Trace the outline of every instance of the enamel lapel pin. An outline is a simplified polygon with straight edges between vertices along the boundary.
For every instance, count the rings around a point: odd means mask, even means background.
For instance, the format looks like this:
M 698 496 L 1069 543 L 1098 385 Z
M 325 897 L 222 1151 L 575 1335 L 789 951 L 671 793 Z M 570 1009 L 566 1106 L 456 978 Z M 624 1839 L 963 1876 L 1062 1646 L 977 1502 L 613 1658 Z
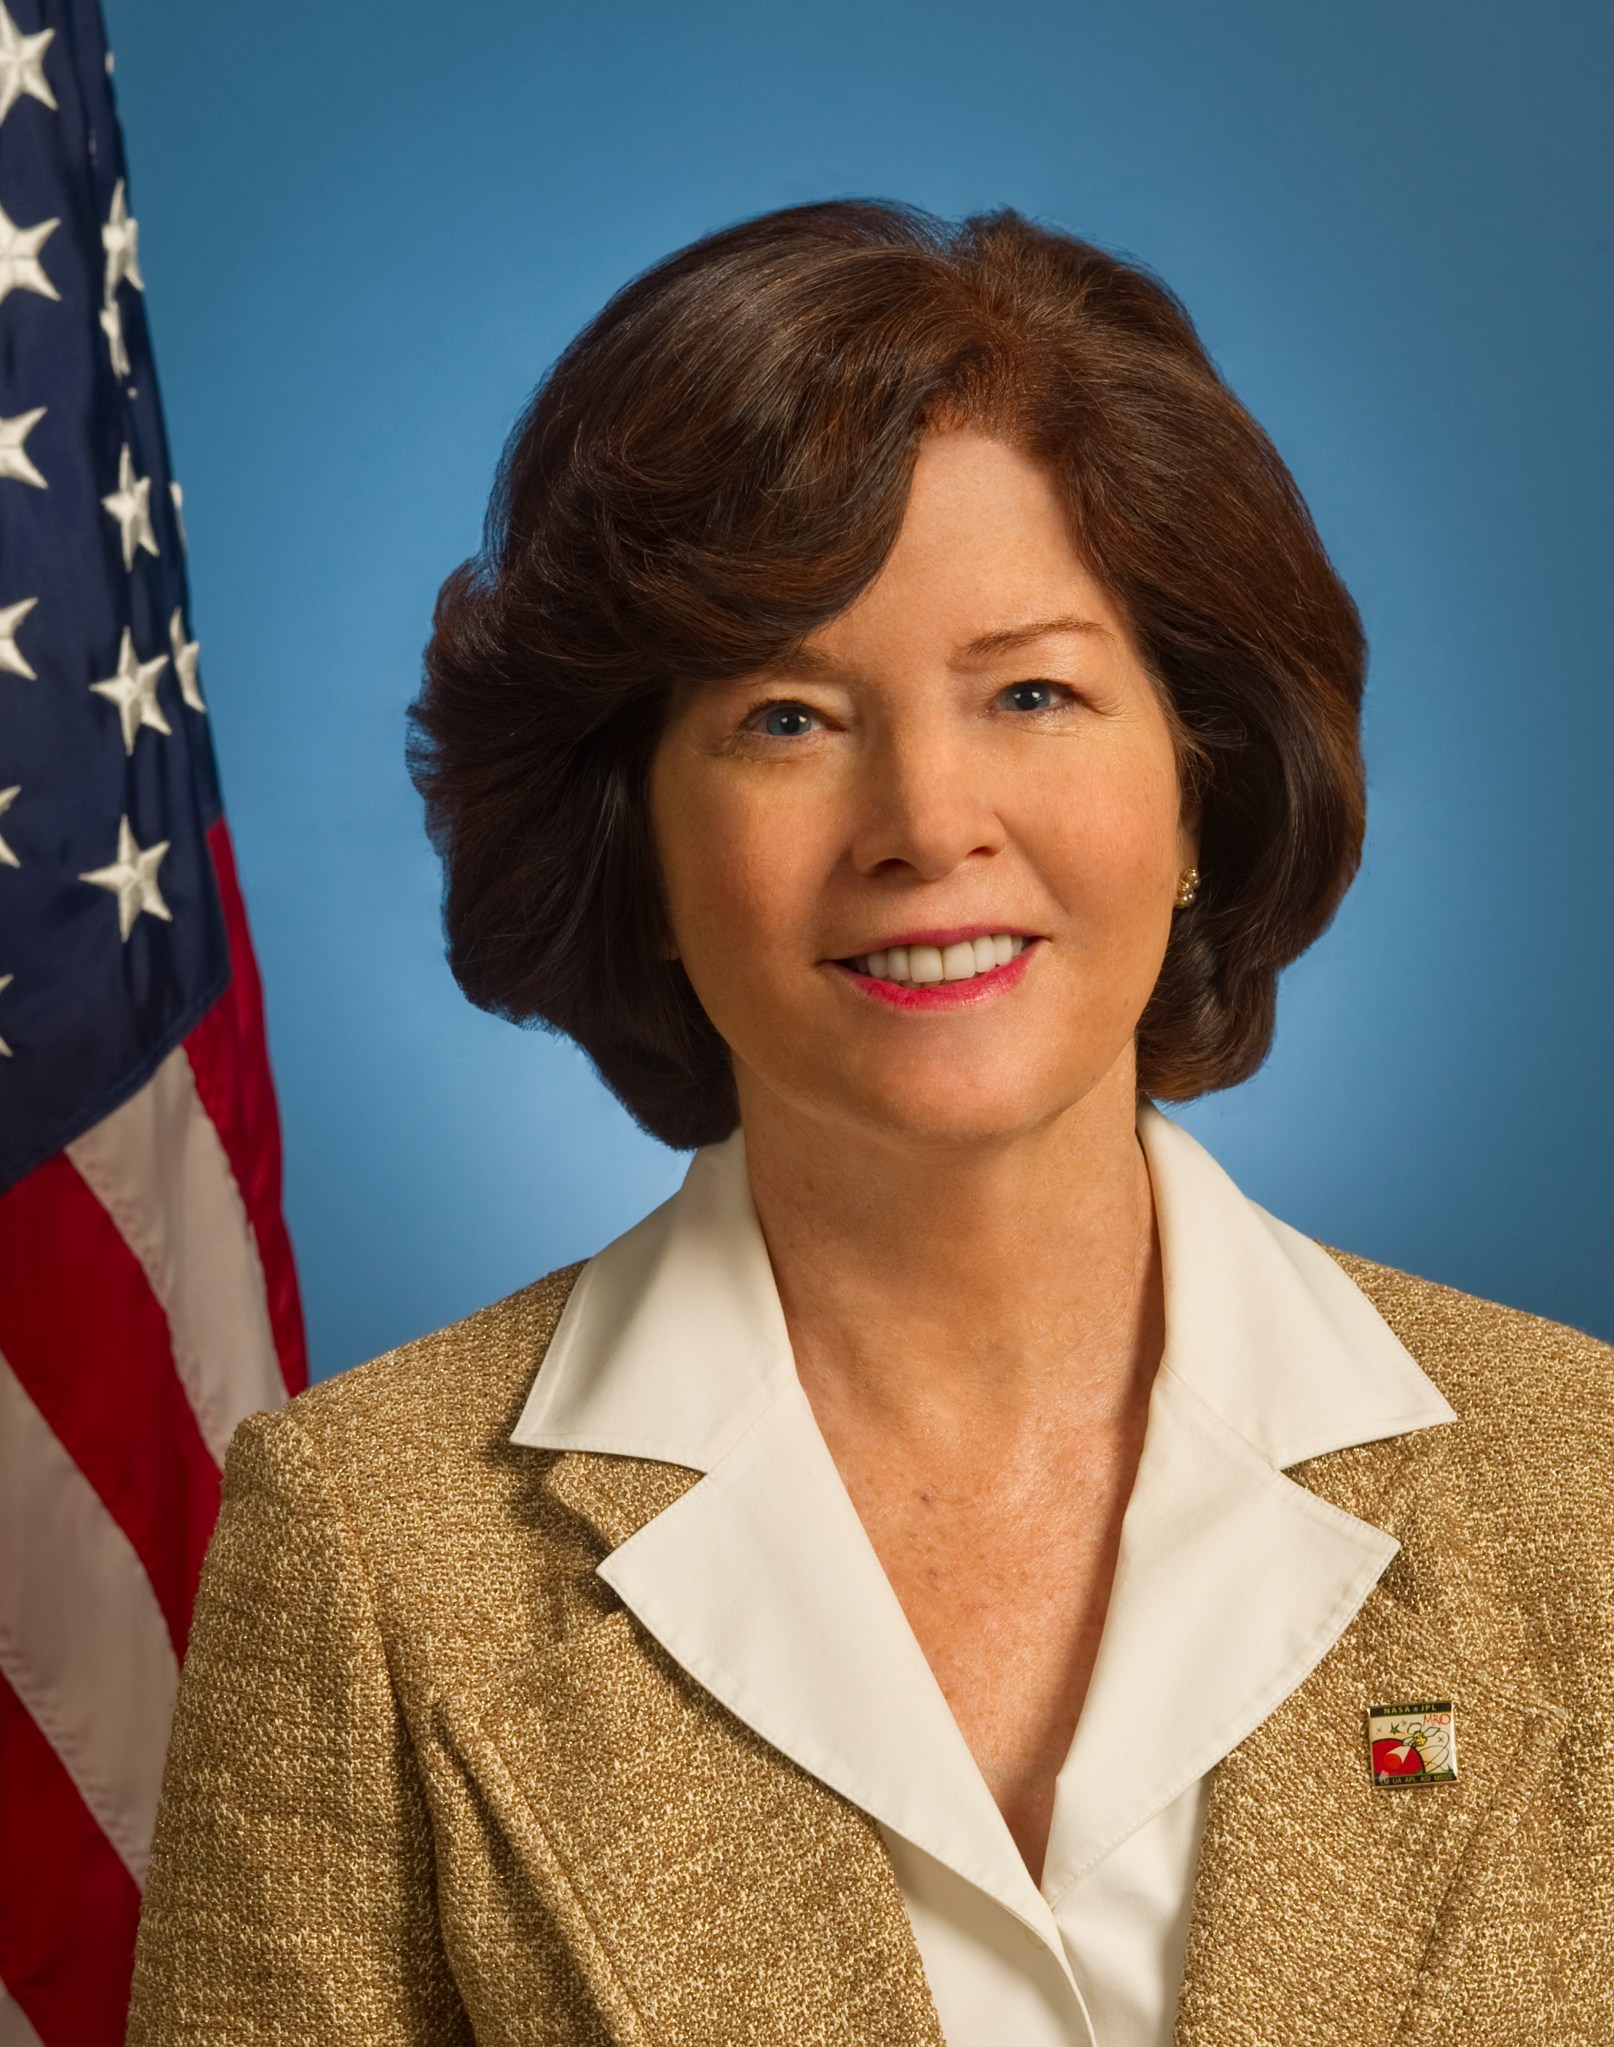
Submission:
M 1403 1787 L 1457 1782 L 1456 1728 L 1451 1700 L 1372 1706 L 1368 1709 L 1368 1735 L 1373 1781 L 1379 1787 Z

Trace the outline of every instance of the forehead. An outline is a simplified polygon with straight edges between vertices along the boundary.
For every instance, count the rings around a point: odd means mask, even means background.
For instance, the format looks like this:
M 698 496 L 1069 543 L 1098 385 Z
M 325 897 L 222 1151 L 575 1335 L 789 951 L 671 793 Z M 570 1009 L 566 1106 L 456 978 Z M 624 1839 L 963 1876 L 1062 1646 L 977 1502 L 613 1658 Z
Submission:
M 1065 502 L 1051 468 L 1012 445 L 965 427 L 927 436 L 917 454 L 912 485 L 894 546 L 877 576 L 845 610 L 808 635 L 802 652 L 840 662 L 860 648 L 918 635 L 960 660 L 990 660 L 1027 644 L 1033 625 L 1096 645 L 1125 646 L 1128 630 L 1118 605 L 1084 558 L 1075 539 Z

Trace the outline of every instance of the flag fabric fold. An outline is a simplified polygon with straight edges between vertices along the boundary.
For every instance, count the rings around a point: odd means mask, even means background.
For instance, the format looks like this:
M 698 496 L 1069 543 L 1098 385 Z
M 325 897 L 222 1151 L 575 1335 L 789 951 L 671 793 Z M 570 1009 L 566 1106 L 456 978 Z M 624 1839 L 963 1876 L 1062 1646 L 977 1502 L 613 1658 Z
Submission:
M 229 1436 L 243 1415 L 281 1402 L 308 1378 L 297 1282 L 281 1210 L 281 1151 L 258 978 L 223 810 L 188 603 L 181 491 L 172 477 L 144 306 L 145 285 L 98 0 L 0 0 L 0 1872 L 0 2044 L 89 2047 L 121 2040 L 139 1901 L 174 1694 Z

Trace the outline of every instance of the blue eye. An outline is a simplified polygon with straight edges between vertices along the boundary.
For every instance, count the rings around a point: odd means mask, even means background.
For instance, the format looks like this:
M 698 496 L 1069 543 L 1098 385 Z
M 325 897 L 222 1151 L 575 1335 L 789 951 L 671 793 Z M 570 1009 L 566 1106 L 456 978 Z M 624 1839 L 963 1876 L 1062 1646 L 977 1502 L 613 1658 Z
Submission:
M 1019 701 L 1012 702 L 1011 708 L 1022 711 L 1035 711 L 1050 708 L 1055 700 L 1052 693 L 1061 686 L 1047 681 L 1027 681 L 1006 687 L 1002 695 Z M 1034 697 L 1040 695 L 1044 701 L 1027 701 L 1028 697 Z
M 760 728 L 766 736 L 778 738 L 792 738 L 802 736 L 810 727 L 810 721 L 814 714 L 806 707 L 797 703 L 780 702 L 768 706 L 763 714 Z

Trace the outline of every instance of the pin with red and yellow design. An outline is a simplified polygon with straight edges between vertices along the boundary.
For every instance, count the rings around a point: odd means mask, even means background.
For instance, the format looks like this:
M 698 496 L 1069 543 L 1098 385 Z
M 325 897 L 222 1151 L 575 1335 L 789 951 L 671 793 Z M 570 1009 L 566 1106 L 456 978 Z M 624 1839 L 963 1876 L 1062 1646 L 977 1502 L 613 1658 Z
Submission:
M 1457 1765 L 1455 1717 L 1451 1700 L 1371 1706 L 1368 1710 L 1368 1736 L 1373 1782 L 1380 1787 L 1403 1787 L 1456 1783 Z

